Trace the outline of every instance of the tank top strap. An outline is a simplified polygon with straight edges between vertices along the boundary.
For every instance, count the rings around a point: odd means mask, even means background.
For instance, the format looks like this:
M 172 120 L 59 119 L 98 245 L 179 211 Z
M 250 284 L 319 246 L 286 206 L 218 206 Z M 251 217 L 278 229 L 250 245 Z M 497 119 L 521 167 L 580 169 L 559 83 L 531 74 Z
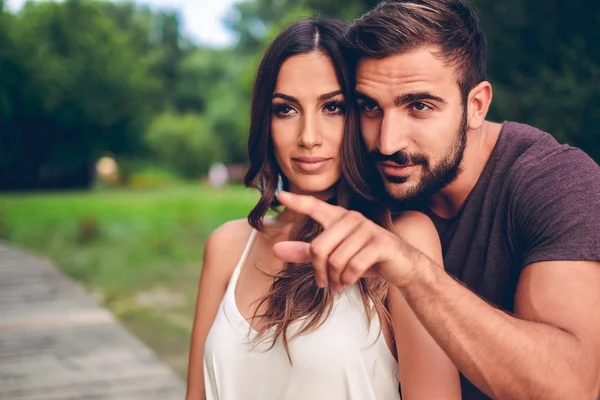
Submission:
M 252 228 L 242 253 L 234 270 L 231 279 L 231 283 L 234 288 L 237 281 L 241 270 L 246 261 L 256 237 L 258 231 L 254 228 Z

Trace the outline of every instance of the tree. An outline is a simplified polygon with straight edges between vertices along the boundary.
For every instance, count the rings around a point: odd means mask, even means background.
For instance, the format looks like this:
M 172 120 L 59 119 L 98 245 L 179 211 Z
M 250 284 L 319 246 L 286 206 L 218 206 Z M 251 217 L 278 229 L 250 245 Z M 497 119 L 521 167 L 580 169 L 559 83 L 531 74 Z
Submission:
M 17 64 L 24 77 L 19 83 L 18 90 L 11 93 L 13 108 L 10 118 L 3 121 L 7 126 L 0 134 L 4 144 L 0 188 L 23 189 L 45 187 L 73 187 L 88 186 L 92 181 L 94 160 L 100 152 L 110 147 L 125 150 L 136 146 L 146 110 L 145 99 L 152 86 L 145 66 L 131 50 L 131 39 L 126 32 L 120 30 L 104 12 L 99 2 L 75 0 L 68 0 L 63 3 L 28 3 L 10 25 L 8 37 L 15 52 L 6 58 Z
M 162 114 L 153 121 L 145 137 L 146 142 L 158 161 L 175 168 L 184 178 L 195 179 L 206 173 L 212 163 L 222 159 L 221 149 L 218 142 L 211 135 L 208 127 L 204 120 L 197 115 L 189 114 L 184 115 L 171 112 L 167 112 Z
M 494 99 L 490 116 L 498 120 L 510 119 L 532 124 L 555 135 L 559 141 L 570 143 L 583 149 L 600 163 L 600 112 L 596 106 L 600 98 L 600 48 L 597 44 L 600 40 L 600 3 L 583 0 L 564 1 L 552 0 L 541 2 L 533 0 L 506 0 L 498 3 L 479 0 L 473 3 L 479 8 L 483 26 L 489 45 L 488 74 L 494 88 Z

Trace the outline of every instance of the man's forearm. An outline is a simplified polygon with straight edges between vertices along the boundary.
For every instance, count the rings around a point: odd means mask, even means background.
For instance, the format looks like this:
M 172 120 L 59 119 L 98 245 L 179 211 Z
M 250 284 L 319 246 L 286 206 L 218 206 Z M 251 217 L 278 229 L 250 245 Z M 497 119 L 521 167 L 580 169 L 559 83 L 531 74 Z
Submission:
M 590 376 L 594 362 L 573 335 L 557 328 L 536 322 L 521 320 L 491 306 L 451 277 L 429 260 L 423 260 L 413 284 L 401 289 L 411 307 L 426 328 L 463 374 L 481 390 L 492 398 L 505 399 L 545 399 L 586 398 L 595 399 L 590 383 L 596 380 Z

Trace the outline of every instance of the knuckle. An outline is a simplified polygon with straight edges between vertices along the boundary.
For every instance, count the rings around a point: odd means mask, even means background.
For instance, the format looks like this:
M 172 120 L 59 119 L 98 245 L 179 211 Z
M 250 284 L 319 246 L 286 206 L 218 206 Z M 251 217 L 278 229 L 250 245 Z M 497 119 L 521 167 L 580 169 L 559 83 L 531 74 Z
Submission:
M 350 271 L 354 273 L 360 273 L 364 269 L 362 259 L 361 261 L 358 257 L 354 257 L 349 263 L 348 267 L 349 271 Z
M 344 213 L 348 210 L 347 209 L 341 206 L 337 205 L 329 205 L 329 206 L 333 212 L 334 211 L 340 213 Z
M 331 256 L 328 262 L 331 268 L 335 270 L 336 271 L 342 270 L 344 267 L 344 261 L 338 256 L 335 255 Z
M 348 210 L 350 211 L 346 211 L 346 218 L 354 222 L 358 222 L 362 221 L 364 217 L 363 216 L 360 212 L 353 210 Z
M 314 257 L 318 257 L 318 258 L 322 257 L 324 250 L 323 246 L 318 242 L 317 241 L 313 241 L 310 245 L 310 251 L 313 256 Z
M 354 272 L 348 272 L 350 271 L 346 272 L 345 272 L 341 278 L 341 283 L 348 286 L 352 285 L 358 280 L 359 274 L 358 274 Z
M 378 232 L 376 232 L 372 231 L 370 240 L 372 245 L 376 246 L 385 245 L 388 239 L 386 235 L 382 235 Z
M 362 226 L 365 230 L 366 229 L 373 234 L 377 232 L 380 227 L 381 229 L 381 227 L 372 221 L 366 218 L 365 217 Z

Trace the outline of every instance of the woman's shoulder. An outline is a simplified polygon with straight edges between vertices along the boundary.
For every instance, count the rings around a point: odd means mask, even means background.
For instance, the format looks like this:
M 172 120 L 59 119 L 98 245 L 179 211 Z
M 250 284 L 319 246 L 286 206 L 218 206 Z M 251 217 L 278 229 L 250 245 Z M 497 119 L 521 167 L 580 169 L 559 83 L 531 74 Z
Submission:
M 232 250 L 238 247 L 242 250 L 245 245 L 253 228 L 250 225 L 247 219 L 239 219 L 237 220 L 232 220 L 224 223 L 212 232 L 206 242 L 205 248 L 210 251 L 211 250 L 219 251 L 227 249 Z
M 393 224 L 398 234 L 403 233 L 433 233 L 437 233 L 435 226 L 430 217 L 423 213 L 418 211 L 406 211 L 392 215 Z
M 442 265 L 442 252 L 440 239 L 436 228 L 432 220 L 426 215 L 417 211 L 405 211 L 401 213 L 393 216 L 393 226 L 396 234 L 417 249 L 432 259 L 438 264 Z
M 209 268 L 218 265 L 220 269 L 229 270 L 233 270 L 240 257 L 253 229 L 245 218 L 226 222 L 212 232 L 206 242 L 204 249 L 204 266 Z

